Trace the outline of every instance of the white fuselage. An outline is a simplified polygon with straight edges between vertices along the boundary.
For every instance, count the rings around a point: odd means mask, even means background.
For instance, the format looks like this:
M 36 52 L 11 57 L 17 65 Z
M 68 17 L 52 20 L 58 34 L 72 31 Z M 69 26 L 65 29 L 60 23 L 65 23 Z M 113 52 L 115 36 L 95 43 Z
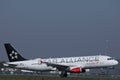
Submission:
M 39 58 L 31 60 L 20 61 L 12 62 L 8 62 L 8 64 L 13 64 L 18 65 L 14 67 L 17 68 L 19 68 L 29 70 L 42 71 L 46 71 L 57 70 L 55 67 L 49 66 L 45 63 L 43 62 L 53 63 L 55 64 L 68 66 L 72 67 L 76 67 L 76 66 L 81 68 L 88 69 L 95 68 L 104 67 L 113 66 L 119 64 L 117 63 L 119 62 L 114 59 L 108 56 L 98 55 L 96 56 L 91 56 L 75 57 L 71 57 L 55 58 L 43 59 Z

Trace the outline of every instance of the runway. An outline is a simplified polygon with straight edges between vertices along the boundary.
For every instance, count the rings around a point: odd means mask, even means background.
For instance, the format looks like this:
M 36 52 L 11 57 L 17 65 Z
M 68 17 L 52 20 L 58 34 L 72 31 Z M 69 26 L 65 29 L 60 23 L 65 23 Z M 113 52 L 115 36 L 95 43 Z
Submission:
M 100 77 L 101 78 L 97 77 L 73 77 L 61 78 L 57 76 L 39 76 L 25 75 L 0 75 L 0 80 L 120 80 L 120 77 L 108 78 L 110 77 L 102 77 L 104 78 Z

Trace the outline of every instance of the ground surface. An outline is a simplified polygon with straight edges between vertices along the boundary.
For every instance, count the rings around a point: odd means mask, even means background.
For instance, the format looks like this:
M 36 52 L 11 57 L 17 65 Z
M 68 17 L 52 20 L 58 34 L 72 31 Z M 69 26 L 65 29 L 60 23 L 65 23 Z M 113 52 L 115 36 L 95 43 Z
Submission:
M 0 80 L 120 80 L 120 78 L 94 78 L 96 77 L 92 78 L 80 77 L 72 77 L 64 78 L 49 76 L 51 77 L 47 76 L 32 76 L 18 75 L 0 75 Z

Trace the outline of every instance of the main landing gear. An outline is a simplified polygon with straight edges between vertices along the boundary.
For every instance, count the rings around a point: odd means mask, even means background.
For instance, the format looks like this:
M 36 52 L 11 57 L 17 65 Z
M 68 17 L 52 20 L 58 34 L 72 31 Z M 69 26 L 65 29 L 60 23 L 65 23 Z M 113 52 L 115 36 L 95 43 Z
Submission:
M 68 75 L 67 76 L 67 71 L 62 71 L 60 75 L 60 77 L 67 77 Z

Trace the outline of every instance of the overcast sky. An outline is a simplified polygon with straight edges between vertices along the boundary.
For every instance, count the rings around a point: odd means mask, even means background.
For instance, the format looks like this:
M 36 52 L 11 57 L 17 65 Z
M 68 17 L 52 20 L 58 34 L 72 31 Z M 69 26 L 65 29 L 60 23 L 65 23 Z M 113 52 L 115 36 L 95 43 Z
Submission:
M 91 55 L 106 54 L 115 57 L 120 58 L 120 0 L 0 0 L 0 60 L 3 60 L 8 61 L 6 53 L 3 44 L 7 42 L 7 43 L 11 43 L 17 50 L 20 53 L 26 58 L 32 59 L 35 58 L 42 58 L 70 56 L 82 56 Z

